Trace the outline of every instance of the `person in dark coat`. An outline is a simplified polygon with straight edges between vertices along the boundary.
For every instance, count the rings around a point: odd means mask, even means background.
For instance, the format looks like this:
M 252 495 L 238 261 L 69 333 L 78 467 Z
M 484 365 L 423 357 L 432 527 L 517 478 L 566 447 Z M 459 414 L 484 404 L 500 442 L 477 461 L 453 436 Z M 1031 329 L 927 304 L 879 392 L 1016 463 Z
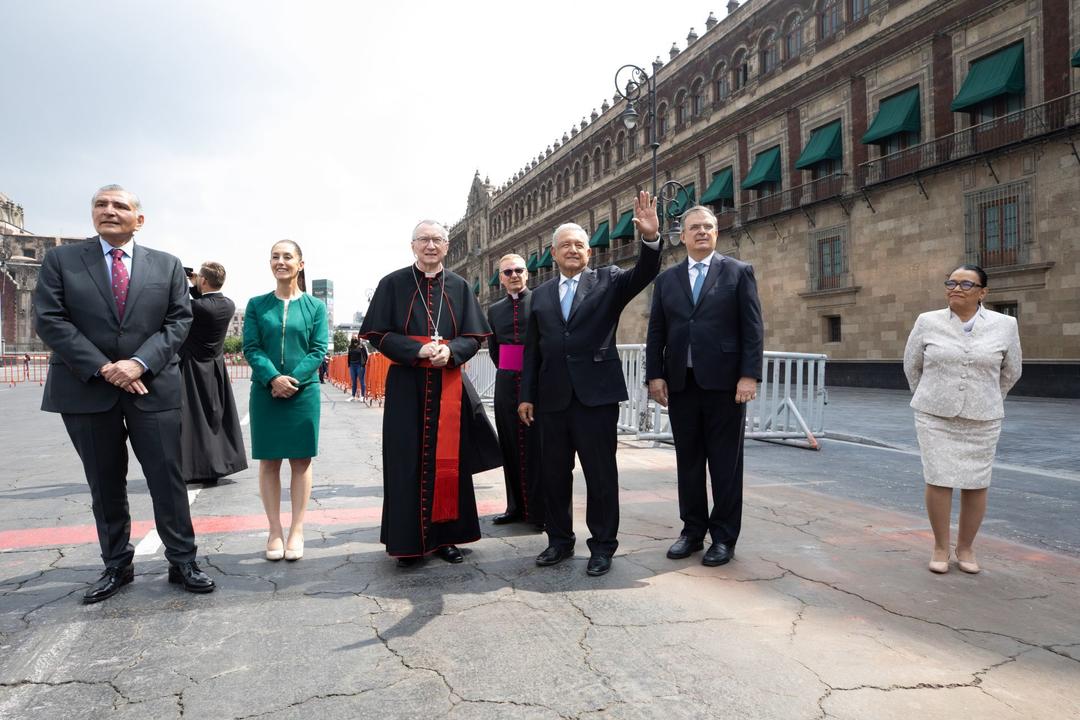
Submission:
M 381 278 L 359 332 L 393 363 L 388 370 L 383 425 L 383 469 L 384 491 L 380 540 L 402 568 L 410 566 L 431 553 L 452 564 L 464 561 L 457 545 L 479 540 L 480 530 L 471 474 L 500 466 L 498 439 L 474 390 L 460 367 L 476 354 L 490 330 L 467 281 L 442 266 L 449 244 L 447 229 L 435 221 L 423 221 L 414 228 L 411 245 L 418 262 Z
M 225 268 L 216 262 L 205 262 L 198 271 L 188 276 L 193 317 L 191 329 L 180 351 L 180 365 L 183 393 L 181 419 L 182 473 L 186 483 L 215 484 L 218 479 L 248 468 L 247 457 L 230 380 L 224 363 L 224 342 L 235 308 L 233 301 L 220 293 L 225 280 Z
M 197 551 L 188 498 L 180 467 L 180 424 L 181 384 L 177 353 L 191 325 L 192 316 L 183 267 L 177 258 L 133 241 L 145 220 L 137 196 L 118 185 L 105 185 L 92 198 L 92 219 L 98 235 L 82 243 L 57 246 L 46 253 L 33 295 L 36 333 L 52 351 L 41 407 L 43 411 L 60 413 L 70 438 L 83 463 L 105 569 L 100 579 L 83 594 L 84 603 L 95 603 L 109 598 L 134 579 L 134 546 L 130 543 L 131 523 L 127 490 L 128 440 L 140 462 L 152 500 L 156 528 L 169 561 L 168 580 L 193 593 L 213 592 L 216 583 L 196 564 Z
M 683 214 L 681 238 L 687 247 L 688 259 L 664 271 L 655 282 L 647 335 L 646 372 L 651 399 L 668 407 L 676 454 L 680 519 L 684 522 L 680 537 L 669 549 L 667 557 L 678 560 L 703 549 L 706 533 L 712 541 L 701 562 L 707 566 L 719 566 L 732 560 L 741 527 L 743 483 L 743 450 L 746 404 L 756 397 L 757 385 L 762 376 L 764 329 L 753 266 L 715 252 L 718 222 L 709 207 L 695 206 Z M 706 483 L 706 467 L 711 483 L 713 506 L 709 511 Z
M 591 556 L 585 572 L 593 577 L 608 573 L 618 544 L 619 509 L 616 455 L 619 403 L 629 398 L 616 343 L 618 321 L 624 307 L 656 277 L 661 264 L 661 244 L 655 199 L 643 191 L 635 201 L 634 223 L 643 240 L 635 267 L 625 271 L 614 264 L 597 270 L 589 269 L 589 236 L 582 227 L 569 222 L 554 230 L 552 255 L 560 273 L 534 290 L 524 352 L 522 390 L 519 417 L 529 426 L 539 417 L 544 458 L 543 479 L 549 546 L 535 560 L 539 566 L 551 566 L 573 556 L 575 539 L 572 520 L 572 477 L 575 453 L 581 462 L 587 488 L 586 520 L 591 536 L 588 541 Z
M 495 419 L 501 448 L 507 502 L 505 512 L 494 517 L 492 522 L 497 525 L 519 522 L 530 522 L 539 530 L 543 530 L 544 520 L 543 498 L 540 483 L 540 432 L 521 422 L 517 412 L 520 396 L 524 344 L 531 303 L 531 293 L 527 287 L 528 273 L 525 260 L 518 254 L 509 254 L 499 260 L 499 279 L 508 295 L 491 305 L 486 316 L 493 333 L 488 339 L 490 356 L 497 368 L 494 398 Z

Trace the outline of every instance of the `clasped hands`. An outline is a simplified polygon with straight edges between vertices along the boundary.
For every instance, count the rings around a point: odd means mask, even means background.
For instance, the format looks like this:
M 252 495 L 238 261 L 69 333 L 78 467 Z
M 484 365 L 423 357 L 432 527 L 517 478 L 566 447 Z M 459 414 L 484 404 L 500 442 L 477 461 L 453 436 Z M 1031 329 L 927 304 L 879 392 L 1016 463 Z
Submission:
M 738 380 L 734 399 L 737 404 L 747 403 L 756 398 L 757 390 L 757 381 L 751 377 L 743 377 Z M 666 380 L 659 378 L 648 381 L 648 393 L 650 398 L 662 406 L 667 407 L 669 402 L 668 387 Z
M 144 366 L 136 360 L 129 359 L 106 363 L 99 370 L 99 375 L 109 383 L 132 394 L 145 395 L 149 392 L 145 385 L 140 379 L 145 371 Z
M 288 399 L 298 392 L 299 388 L 299 384 L 295 377 L 282 374 L 273 378 L 270 383 L 270 388 L 272 397 L 282 399 Z
M 421 360 L 428 359 L 433 367 L 445 367 L 449 362 L 451 358 L 451 352 L 449 346 L 432 341 L 423 345 L 420 349 L 417 356 Z

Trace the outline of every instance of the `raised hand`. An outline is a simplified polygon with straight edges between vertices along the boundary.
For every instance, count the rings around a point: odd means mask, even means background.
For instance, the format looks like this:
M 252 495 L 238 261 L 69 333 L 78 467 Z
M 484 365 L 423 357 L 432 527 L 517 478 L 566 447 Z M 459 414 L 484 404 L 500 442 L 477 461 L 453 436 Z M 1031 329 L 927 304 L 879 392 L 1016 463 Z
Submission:
M 633 222 L 642 239 L 650 241 L 656 240 L 659 235 L 659 221 L 657 213 L 657 201 L 646 191 L 641 191 L 635 201 Z

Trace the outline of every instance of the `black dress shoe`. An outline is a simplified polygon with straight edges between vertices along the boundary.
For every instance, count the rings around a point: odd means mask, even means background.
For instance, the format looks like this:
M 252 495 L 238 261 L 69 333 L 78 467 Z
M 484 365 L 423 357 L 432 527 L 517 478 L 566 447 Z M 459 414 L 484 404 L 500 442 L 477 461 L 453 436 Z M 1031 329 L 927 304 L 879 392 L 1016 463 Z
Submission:
M 591 556 L 587 566 L 586 571 L 589 576 L 600 576 L 605 574 L 610 570 L 612 562 L 611 556 L 595 554 Z
M 196 593 L 206 593 L 213 592 L 216 586 L 213 580 L 201 570 L 195 561 L 176 564 L 171 564 L 168 573 L 168 582 L 175 584 L 182 584 L 186 591 Z
M 734 548 L 724 543 L 714 542 L 706 552 L 702 560 L 702 564 L 706 566 L 718 566 L 728 563 L 734 556 Z
M 448 563 L 455 564 L 462 563 L 464 558 L 460 550 L 455 545 L 448 545 L 435 550 L 433 554 Z
M 107 567 L 98 581 L 84 593 L 83 602 L 89 604 L 100 602 L 116 594 L 121 587 L 132 582 L 134 578 L 134 570 L 132 564 L 119 567 Z
M 537 556 L 535 561 L 538 566 L 550 566 L 555 565 L 574 555 L 574 550 L 573 546 L 566 547 L 550 546 Z
M 671 559 L 682 559 L 688 557 L 693 553 L 703 549 L 703 539 L 694 540 L 684 535 L 679 538 L 667 551 L 667 557 Z
M 419 557 L 398 557 L 396 560 L 397 567 L 402 568 L 408 568 L 412 567 L 418 563 L 420 559 Z
M 522 518 L 516 513 L 506 512 L 492 518 L 492 523 L 495 525 L 499 525 L 508 524 L 519 521 Z

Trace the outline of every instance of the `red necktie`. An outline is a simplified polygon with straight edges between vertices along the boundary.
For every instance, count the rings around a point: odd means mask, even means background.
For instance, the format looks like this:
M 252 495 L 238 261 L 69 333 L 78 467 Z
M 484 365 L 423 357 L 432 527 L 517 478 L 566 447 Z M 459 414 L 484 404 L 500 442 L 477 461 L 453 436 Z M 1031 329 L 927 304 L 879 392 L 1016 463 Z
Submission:
M 112 288 L 118 311 L 119 318 L 123 320 L 128 290 L 129 276 L 126 268 L 121 259 L 125 252 L 119 248 L 115 248 L 109 252 L 113 257 L 111 278 L 112 282 Z

